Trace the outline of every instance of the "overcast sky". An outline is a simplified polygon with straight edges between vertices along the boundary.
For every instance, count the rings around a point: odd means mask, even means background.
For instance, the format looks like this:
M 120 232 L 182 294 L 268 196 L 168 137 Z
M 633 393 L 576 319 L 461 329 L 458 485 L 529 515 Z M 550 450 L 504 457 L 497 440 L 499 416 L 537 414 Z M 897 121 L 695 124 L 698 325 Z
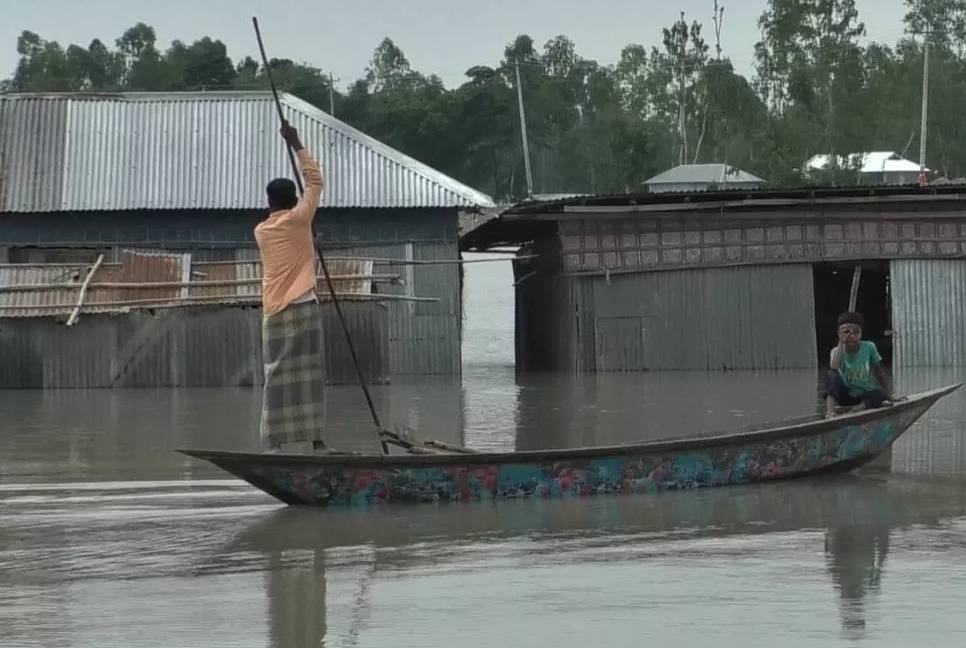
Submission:
M 438 74 L 449 88 L 461 84 L 465 70 L 476 64 L 495 65 L 502 57 L 503 48 L 520 33 L 530 34 L 539 46 L 559 33 L 574 39 L 579 55 L 606 64 L 614 63 L 628 43 L 658 44 L 662 27 L 670 24 L 683 9 L 689 20 L 700 19 L 710 42 L 713 0 L 333 0 L 0 0 L 0 77 L 11 76 L 17 63 L 16 38 L 26 28 L 65 47 L 72 43 L 87 46 L 94 37 L 110 44 L 128 27 L 140 21 L 155 27 L 162 50 L 175 38 L 189 42 L 206 35 L 224 41 L 234 62 L 249 54 L 257 58 L 250 18 L 257 15 L 270 56 L 305 62 L 334 74 L 339 88 L 362 76 L 374 48 L 387 35 L 401 48 L 417 71 Z M 751 74 L 754 42 L 758 39 L 757 20 L 767 0 L 719 0 L 725 8 L 723 47 L 741 73 Z M 861 19 L 866 23 L 869 39 L 892 44 L 902 35 L 903 0 L 857 0 Z

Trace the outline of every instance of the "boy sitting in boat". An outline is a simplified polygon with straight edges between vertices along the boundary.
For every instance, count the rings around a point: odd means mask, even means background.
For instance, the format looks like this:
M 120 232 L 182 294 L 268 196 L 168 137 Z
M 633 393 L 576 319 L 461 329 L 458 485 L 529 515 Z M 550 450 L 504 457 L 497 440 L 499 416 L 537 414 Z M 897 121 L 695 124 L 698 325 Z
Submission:
M 866 408 L 875 408 L 891 405 L 892 397 L 885 388 L 886 378 L 881 357 L 875 343 L 861 339 L 864 320 L 859 313 L 847 312 L 838 317 L 838 336 L 839 344 L 832 350 L 830 360 L 830 369 L 826 382 L 826 404 L 828 417 L 835 416 L 836 406 L 847 407 L 862 405 Z

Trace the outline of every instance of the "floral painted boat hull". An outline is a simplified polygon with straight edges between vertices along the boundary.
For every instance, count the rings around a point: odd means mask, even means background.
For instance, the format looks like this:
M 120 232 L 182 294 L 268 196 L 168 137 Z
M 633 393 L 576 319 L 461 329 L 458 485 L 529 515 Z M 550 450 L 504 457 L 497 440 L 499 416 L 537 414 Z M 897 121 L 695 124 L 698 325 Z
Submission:
M 561 498 L 611 494 L 652 493 L 794 478 L 818 473 L 848 471 L 875 459 L 942 397 L 959 388 L 959 384 L 916 395 L 888 408 L 740 433 L 604 447 L 502 453 L 401 455 L 297 454 L 180 450 L 185 454 L 211 462 L 286 503 L 296 505 L 368 505 L 389 502 L 454 502 L 528 498 Z

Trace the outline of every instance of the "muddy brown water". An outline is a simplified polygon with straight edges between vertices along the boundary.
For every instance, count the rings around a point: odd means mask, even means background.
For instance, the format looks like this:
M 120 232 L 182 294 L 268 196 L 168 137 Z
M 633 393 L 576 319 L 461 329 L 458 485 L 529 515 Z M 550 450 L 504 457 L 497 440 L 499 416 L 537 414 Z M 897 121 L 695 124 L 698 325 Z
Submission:
M 331 510 L 288 508 L 209 465 L 172 452 L 175 447 L 257 448 L 258 393 L 247 389 L 0 392 L 0 646 L 638 646 L 643 644 L 745 646 L 966 646 L 966 390 L 941 401 L 872 469 L 849 475 L 698 492 L 583 500 Z M 555 375 L 513 376 L 509 271 L 491 266 L 469 267 L 464 378 L 407 379 L 373 391 L 385 421 L 408 425 L 443 440 L 488 449 L 566 447 L 728 429 L 811 413 L 817 404 L 815 372 L 569 376 Z M 329 444 L 371 448 L 365 406 L 357 389 L 341 386 L 328 390 Z M 966 369 L 905 371 L 895 377 L 902 392 L 915 391 L 963 379 Z

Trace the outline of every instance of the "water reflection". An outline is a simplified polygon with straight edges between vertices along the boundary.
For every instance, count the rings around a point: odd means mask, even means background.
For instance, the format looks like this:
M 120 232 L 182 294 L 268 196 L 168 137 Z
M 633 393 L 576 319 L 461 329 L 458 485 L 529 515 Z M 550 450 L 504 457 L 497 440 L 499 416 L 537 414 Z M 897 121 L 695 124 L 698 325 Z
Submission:
M 840 594 L 840 611 L 843 634 L 847 639 L 864 638 L 866 628 L 865 603 L 868 596 L 879 591 L 883 567 L 889 549 L 889 528 L 860 527 L 830 528 L 825 536 L 825 550 L 827 569 Z
M 269 633 L 273 646 L 322 647 L 326 634 L 326 580 L 324 564 L 324 553 L 320 550 L 312 550 L 306 558 L 289 565 L 284 551 L 267 553 L 268 562 L 265 577 L 268 606 Z
M 203 569 L 216 573 L 237 562 L 237 555 L 262 555 L 272 569 L 267 581 L 272 636 L 278 638 L 276 645 L 316 645 L 326 628 L 324 563 L 352 571 L 356 580 L 343 588 L 356 594 L 339 593 L 340 605 L 357 616 L 366 614 L 368 585 L 400 572 L 447 571 L 472 547 L 476 555 L 474 565 L 486 564 L 498 574 L 510 563 L 543 570 L 553 565 L 592 563 L 644 564 L 686 554 L 721 551 L 731 538 L 787 538 L 789 533 L 803 534 L 808 540 L 790 549 L 804 555 L 824 550 L 826 572 L 838 593 L 842 635 L 852 639 L 863 637 L 867 623 L 867 601 L 884 586 L 901 587 L 882 576 L 892 533 L 933 526 L 966 513 L 966 494 L 961 484 L 940 481 L 898 483 L 849 476 L 834 478 L 649 497 L 619 497 L 580 501 L 509 502 L 500 504 L 441 507 L 388 507 L 375 516 L 357 511 L 281 509 L 248 526 L 213 555 Z M 359 621 L 340 623 L 333 645 L 344 645 L 347 633 L 358 632 Z M 822 536 L 811 535 L 811 530 L 822 530 Z

